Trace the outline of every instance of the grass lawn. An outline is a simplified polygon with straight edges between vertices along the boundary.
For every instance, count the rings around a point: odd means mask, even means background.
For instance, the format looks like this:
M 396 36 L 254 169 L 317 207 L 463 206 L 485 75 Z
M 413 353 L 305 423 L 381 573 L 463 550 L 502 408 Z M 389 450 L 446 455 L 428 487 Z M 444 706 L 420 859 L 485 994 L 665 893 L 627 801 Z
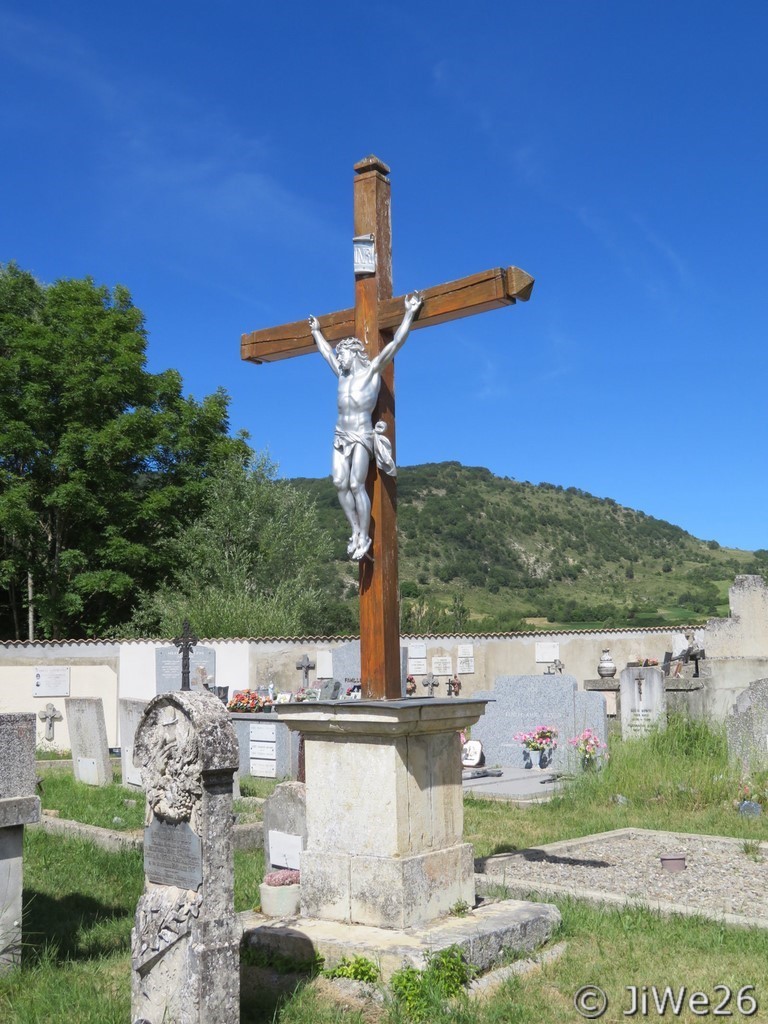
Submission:
M 674 994 L 702 992 L 712 1001 L 704 1014 L 702 1000 L 676 1015 L 668 1005 L 664 1018 L 689 1022 L 730 1013 L 736 1021 L 748 1015 L 738 1011 L 737 994 L 748 985 L 756 988 L 742 993 L 742 1008 L 748 1010 L 753 997 L 759 1007 L 750 1019 L 768 1022 L 768 930 L 738 929 L 695 918 L 666 918 L 645 909 L 601 910 L 570 900 L 557 901 L 564 919 L 558 940 L 567 940 L 563 956 L 509 982 L 484 1001 L 460 998 L 448 1004 L 429 999 L 426 1019 L 441 1024 L 530 1024 L 585 1020 L 574 1008 L 574 995 L 583 985 L 600 985 L 610 1004 L 601 1020 L 611 1024 L 635 1018 L 661 1019 L 653 1000 L 669 984 Z M 23 968 L 0 977 L 0 1020 L 5 1024 L 130 1024 L 130 929 L 143 878 L 140 852 L 106 853 L 87 843 L 27 829 L 25 839 L 25 947 Z M 465 801 L 465 834 L 479 856 L 626 826 L 719 834 L 759 840 L 768 839 L 768 815 L 744 819 L 734 809 L 740 779 L 727 762 L 723 734 L 674 718 L 667 732 L 642 741 L 613 742 L 610 762 L 602 771 L 583 775 L 552 803 L 524 809 L 468 797 Z M 307 981 L 286 997 L 259 990 L 244 999 L 241 1020 L 245 1024 L 401 1024 L 418 1019 L 394 1002 L 364 1010 L 333 1004 L 319 983 Z M 237 910 L 255 905 L 265 864 L 260 854 L 236 854 L 235 887 Z M 633 985 L 649 1000 L 647 1011 L 631 1014 Z M 717 1015 L 713 1009 L 727 997 L 726 985 L 733 995 Z M 614 801 L 619 793 L 628 803 Z

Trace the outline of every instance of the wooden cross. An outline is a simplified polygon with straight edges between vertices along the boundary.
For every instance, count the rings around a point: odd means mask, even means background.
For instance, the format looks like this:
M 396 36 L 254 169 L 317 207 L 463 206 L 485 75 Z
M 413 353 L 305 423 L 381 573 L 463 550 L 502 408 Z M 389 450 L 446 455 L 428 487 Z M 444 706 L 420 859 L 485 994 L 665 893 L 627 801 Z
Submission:
M 367 483 L 372 509 L 371 519 L 372 557 L 361 560 L 359 572 L 362 696 L 375 699 L 398 699 L 402 697 L 397 549 L 395 478 L 379 472 L 372 458 Z M 391 243 L 389 167 L 372 155 L 354 166 L 354 236 L 372 236 L 375 247 L 375 270 L 355 274 L 355 307 L 319 317 L 320 328 L 330 344 L 353 335 L 361 340 L 372 358 L 390 341 L 404 314 L 404 296 L 393 297 Z M 420 291 L 424 301 L 411 330 L 460 318 L 529 299 L 534 282 L 531 276 L 515 267 L 497 268 Z M 289 324 L 242 334 L 241 357 L 258 364 L 315 352 L 316 347 L 306 318 Z M 384 420 L 395 455 L 394 363 L 385 369 L 373 421 Z
M 190 624 L 188 620 L 184 620 L 183 627 L 181 636 L 173 639 L 173 643 L 179 648 L 182 656 L 181 691 L 190 691 L 190 654 L 198 642 L 198 638 L 190 631 Z

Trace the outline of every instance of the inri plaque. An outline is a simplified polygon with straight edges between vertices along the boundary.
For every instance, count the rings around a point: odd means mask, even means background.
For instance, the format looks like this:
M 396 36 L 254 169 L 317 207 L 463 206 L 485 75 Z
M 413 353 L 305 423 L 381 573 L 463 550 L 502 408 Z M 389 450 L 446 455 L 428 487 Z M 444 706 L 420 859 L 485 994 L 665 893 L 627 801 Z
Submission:
M 144 832 L 144 870 L 148 879 L 158 884 L 176 886 L 183 889 L 198 889 L 202 883 L 202 846 L 200 837 L 195 833 L 187 822 L 174 825 L 154 818 Z

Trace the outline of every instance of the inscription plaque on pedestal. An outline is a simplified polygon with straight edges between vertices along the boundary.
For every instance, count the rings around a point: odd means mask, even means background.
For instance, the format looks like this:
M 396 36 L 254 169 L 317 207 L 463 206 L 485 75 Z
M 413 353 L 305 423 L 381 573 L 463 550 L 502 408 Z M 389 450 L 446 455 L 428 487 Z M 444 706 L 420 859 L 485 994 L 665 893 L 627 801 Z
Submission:
M 144 867 L 147 878 L 157 884 L 176 886 L 183 889 L 198 889 L 202 883 L 202 846 L 200 838 L 185 821 L 175 825 L 167 823 L 154 817 L 144 833 Z

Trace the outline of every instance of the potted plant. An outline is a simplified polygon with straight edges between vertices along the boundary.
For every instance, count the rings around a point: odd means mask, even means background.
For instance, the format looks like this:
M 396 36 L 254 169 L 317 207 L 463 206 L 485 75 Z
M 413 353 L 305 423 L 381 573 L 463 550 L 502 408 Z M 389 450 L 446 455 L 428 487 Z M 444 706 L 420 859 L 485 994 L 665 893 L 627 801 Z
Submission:
M 534 765 L 531 756 L 532 752 L 538 752 L 538 767 L 544 769 L 551 763 L 553 753 L 557 746 L 558 730 L 552 726 L 540 725 L 530 732 L 517 734 L 514 738 L 523 745 L 523 751 L 524 767 L 530 768 Z
M 272 711 L 272 698 L 260 696 L 255 690 L 235 691 L 232 699 L 226 704 L 227 708 L 230 712 L 245 713 L 255 713 L 267 711 Z
M 575 747 L 581 759 L 582 767 L 586 769 L 592 769 L 599 766 L 601 757 L 606 760 L 608 755 L 601 752 L 606 750 L 606 745 L 592 729 L 586 728 L 579 736 L 569 739 L 569 743 Z
M 281 869 L 267 873 L 260 887 L 261 911 L 267 916 L 281 918 L 297 916 L 299 912 L 300 886 L 300 871 L 292 869 Z

